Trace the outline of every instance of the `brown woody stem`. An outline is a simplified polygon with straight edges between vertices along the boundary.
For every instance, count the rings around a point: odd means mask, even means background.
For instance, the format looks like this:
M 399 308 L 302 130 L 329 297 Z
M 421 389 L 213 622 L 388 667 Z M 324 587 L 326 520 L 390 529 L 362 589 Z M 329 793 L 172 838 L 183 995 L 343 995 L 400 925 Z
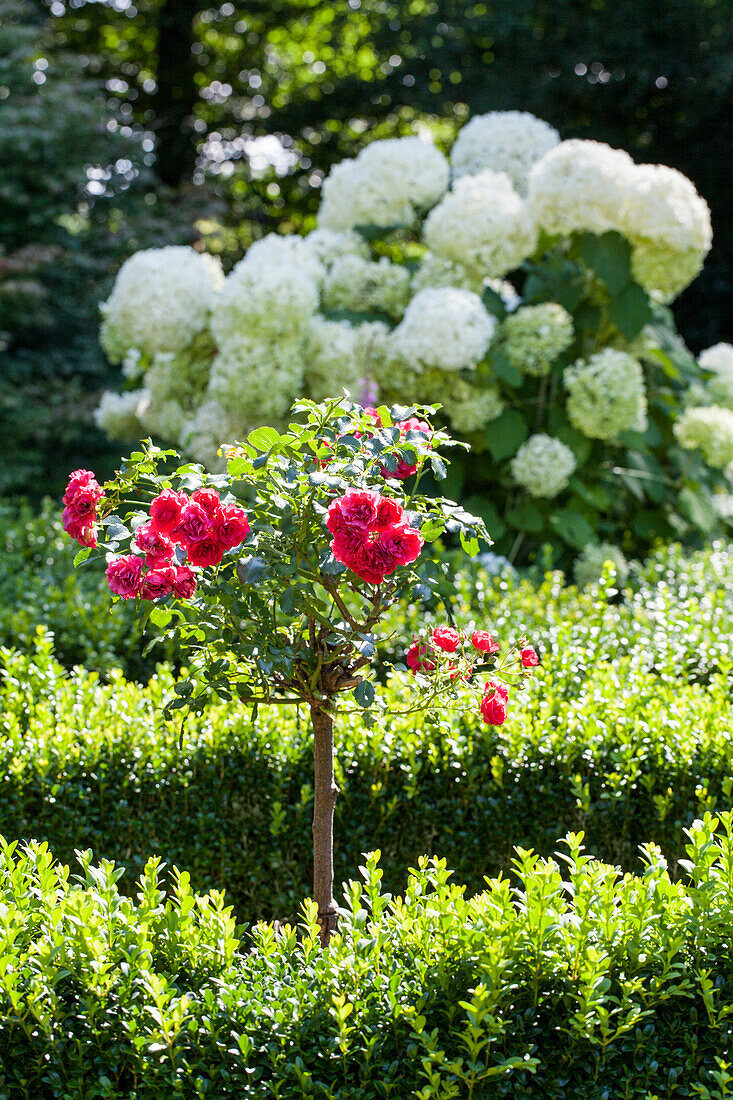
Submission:
M 317 907 L 322 945 L 327 948 L 331 935 L 337 928 L 337 910 L 333 895 L 333 820 L 335 803 L 339 793 L 334 776 L 334 725 L 332 713 L 313 703 L 310 708 L 314 739 L 313 890 Z

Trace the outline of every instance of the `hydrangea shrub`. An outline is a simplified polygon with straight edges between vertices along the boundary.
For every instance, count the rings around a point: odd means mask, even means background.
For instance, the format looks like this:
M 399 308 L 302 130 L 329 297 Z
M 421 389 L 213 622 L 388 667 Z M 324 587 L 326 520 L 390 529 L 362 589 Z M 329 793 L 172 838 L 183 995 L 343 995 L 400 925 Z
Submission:
M 178 684 L 170 709 L 201 709 L 210 695 L 256 709 L 261 701 L 308 708 L 314 735 L 314 893 L 325 944 L 337 921 L 333 890 L 333 813 L 338 792 L 334 776 L 334 722 L 340 713 L 363 715 L 368 724 L 380 720 L 380 699 L 369 671 L 379 643 L 379 623 L 399 599 L 429 595 L 442 573 L 427 547 L 446 530 L 456 534 L 471 555 L 488 536 L 483 521 L 447 499 L 421 494 L 420 483 L 427 462 L 438 479 L 445 478 L 446 465 L 437 452 L 454 441 L 420 417 L 432 409 L 366 408 L 332 400 L 319 405 L 306 401 L 294 409 L 306 420 L 282 433 L 262 426 L 244 442 L 223 447 L 227 470 L 214 475 L 191 463 L 166 473 L 165 461 L 178 456 L 150 445 L 133 454 L 116 479 L 101 487 L 90 470 L 74 471 L 64 497 L 63 528 L 82 545 L 78 561 L 106 552 L 106 578 L 113 597 L 136 602 L 157 627 L 179 640 L 190 664 L 190 678 Z M 448 622 L 405 645 L 404 656 L 417 688 L 405 711 L 474 705 L 487 724 L 502 725 L 508 716 L 510 680 L 527 676 L 539 660 L 525 638 L 506 650 L 486 631 L 461 632 Z
M 122 397 L 104 397 L 97 419 L 112 435 L 139 437 L 141 430 L 173 443 L 215 471 L 219 444 L 265 421 L 282 424 L 294 398 L 322 399 L 347 391 L 363 404 L 440 404 L 442 423 L 471 443 L 471 458 L 454 464 L 452 488 L 489 522 L 502 552 L 521 559 L 549 541 L 565 559 L 599 540 L 639 555 L 656 539 L 715 532 L 730 514 L 726 468 L 733 457 L 733 371 L 709 350 L 696 362 L 677 335 L 668 304 L 696 277 L 712 244 L 709 209 L 688 178 L 664 165 L 636 165 L 625 152 L 591 140 L 562 141 L 550 125 L 520 111 L 475 116 L 460 132 L 449 155 L 417 136 L 372 142 L 355 157 L 336 166 L 324 182 L 317 228 L 304 237 L 271 234 L 256 242 L 224 280 L 211 263 L 186 249 L 149 250 L 125 263 L 104 312 L 103 340 L 135 389 Z

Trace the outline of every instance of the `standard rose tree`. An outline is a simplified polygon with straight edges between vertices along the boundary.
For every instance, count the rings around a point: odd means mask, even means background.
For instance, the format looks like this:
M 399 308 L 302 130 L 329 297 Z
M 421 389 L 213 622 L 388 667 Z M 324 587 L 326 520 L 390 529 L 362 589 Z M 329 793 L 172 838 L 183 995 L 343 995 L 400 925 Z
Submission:
M 449 500 L 418 493 L 426 462 L 439 480 L 445 476 L 445 464 L 438 451 L 455 444 L 444 431 L 435 431 L 424 418 L 430 409 L 366 408 L 335 400 L 319 405 L 304 401 L 293 409 L 305 421 L 282 434 L 268 427 L 255 430 L 244 443 L 223 447 L 228 472 L 209 476 L 196 464 L 166 472 L 174 453 L 146 445 L 132 456 L 115 479 L 100 488 L 90 471 L 75 471 L 65 496 L 64 527 L 82 546 L 77 562 L 106 551 L 110 592 L 124 600 L 137 599 L 155 626 L 177 637 L 187 655 L 191 678 L 178 683 L 168 709 L 201 709 L 210 693 L 257 708 L 259 704 L 304 704 L 310 709 L 314 738 L 314 893 L 325 944 L 337 923 L 333 894 L 333 811 L 338 792 L 334 779 L 334 722 L 338 714 L 360 712 L 369 723 L 384 715 L 370 675 L 378 644 L 377 629 L 384 613 L 400 599 L 427 596 L 443 569 L 425 547 L 442 535 L 458 538 L 468 554 L 476 554 L 480 539 L 489 541 L 483 522 Z M 473 705 L 487 723 L 501 725 L 507 717 L 508 679 L 526 677 L 538 658 L 525 639 L 505 650 L 485 629 L 461 632 L 447 624 L 404 647 L 415 690 L 404 709 L 422 710 Z

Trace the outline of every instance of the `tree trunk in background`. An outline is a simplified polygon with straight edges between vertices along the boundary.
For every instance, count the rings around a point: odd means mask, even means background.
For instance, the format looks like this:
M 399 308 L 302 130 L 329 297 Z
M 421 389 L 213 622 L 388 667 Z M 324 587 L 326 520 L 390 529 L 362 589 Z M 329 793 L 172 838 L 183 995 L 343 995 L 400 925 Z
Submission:
M 176 187 L 190 179 L 196 160 L 195 136 L 192 124 L 193 111 L 197 98 L 195 79 L 197 67 L 192 47 L 194 41 L 193 21 L 200 8 L 199 0 L 164 0 L 157 22 L 158 35 L 157 52 L 157 89 L 153 98 L 154 121 L 153 126 L 156 138 L 156 172 L 167 186 Z
M 314 738 L 314 804 L 313 827 L 313 895 L 318 907 L 318 916 L 321 929 L 321 941 L 324 947 L 328 946 L 329 940 L 337 925 L 337 910 L 333 895 L 333 820 L 335 803 L 339 792 L 334 779 L 334 725 L 332 715 L 312 705 L 311 714 Z

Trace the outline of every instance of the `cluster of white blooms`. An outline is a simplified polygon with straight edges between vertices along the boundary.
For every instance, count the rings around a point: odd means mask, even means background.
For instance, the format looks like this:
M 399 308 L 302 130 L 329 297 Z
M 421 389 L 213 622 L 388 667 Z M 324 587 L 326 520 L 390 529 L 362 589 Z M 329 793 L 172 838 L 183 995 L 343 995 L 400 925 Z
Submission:
M 171 246 L 158 249 L 142 250 L 131 257 L 120 267 L 111 296 L 101 307 L 104 320 L 102 336 L 106 352 L 111 359 L 118 361 L 132 348 L 148 356 L 161 352 L 175 353 L 186 347 L 196 335 L 205 328 L 222 279 L 221 270 L 212 260 L 185 246 Z
M 429 214 L 424 225 L 424 241 L 435 254 L 472 269 L 479 269 L 486 277 L 500 277 L 520 265 L 533 251 L 536 243 L 536 230 L 526 203 L 515 190 L 506 174 L 485 170 L 479 174 L 457 178 L 451 190 Z
M 470 270 L 457 263 L 428 251 L 422 257 L 419 265 L 412 276 L 411 285 L 411 290 L 414 295 L 421 290 L 448 287 L 469 290 L 480 294 L 485 281 L 482 275 L 474 270 Z
M 540 498 L 553 498 L 566 488 L 576 467 L 576 459 L 571 449 L 560 440 L 543 433 L 531 435 L 522 445 L 510 464 L 512 475 L 517 483 L 531 495 Z
M 347 254 L 336 259 L 324 281 L 323 292 L 323 304 L 325 309 L 383 313 L 394 319 L 399 319 L 403 314 L 410 296 L 410 274 L 407 268 L 382 257 L 377 261 L 367 260 L 356 254 Z
M 231 340 L 220 350 L 212 365 L 207 397 L 224 407 L 235 423 L 253 426 L 262 422 L 271 423 L 282 419 L 296 398 L 303 392 L 304 364 L 300 346 L 286 341 L 266 342 L 244 336 L 236 340 Z
M 684 411 L 674 425 L 674 432 L 681 445 L 687 449 L 699 449 L 708 464 L 717 469 L 726 469 L 733 461 L 733 411 L 716 406 L 698 408 L 691 408 Z
M 308 234 L 303 240 L 306 249 L 326 271 L 342 256 L 351 254 L 361 256 L 367 260 L 370 256 L 370 249 L 367 241 L 362 235 L 354 230 L 336 231 L 324 228 L 317 228 Z
M 589 544 L 576 561 L 574 568 L 574 576 L 576 584 L 579 588 L 586 588 L 600 580 L 607 562 L 611 562 L 615 570 L 617 587 L 621 587 L 626 583 L 629 573 L 628 563 L 621 549 L 612 543 Z
M 308 251 L 302 238 L 279 238 L 272 234 L 252 246 L 244 258 L 234 267 L 217 296 L 211 316 L 211 331 L 219 349 L 245 338 L 262 340 L 293 339 L 303 335 L 311 318 L 318 308 L 323 269 L 314 254 Z
M 630 175 L 626 198 L 621 208 L 619 227 L 633 245 L 632 272 L 639 283 L 648 290 L 657 292 L 666 300 L 671 300 L 685 288 L 699 272 L 712 242 L 712 231 L 709 210 L 704 200 L 699 196 L 690 180 L 677 170 L 661 165 L 638 165 Z
M 633 161 L 626 153 L 599 142 L 574 139 L 559 143 L 534 165 L 529 174 L 528 199 L 530 210 L 538 225 L 548 234 L 565 236 L 577 231 L 601 233 L 618 228 L 619 211 L 627 193 L 627 179 L 634 167 Z
M 722 372 L 733 371 L 733 345 L 721 342 L 708 348 L 701 352 L 698 358 L 699 365 L 705 370 L 709 371 Z
M 495 111 L 473 117 L 461 130 L 452 148 L 450 160 L 454 177 L 477 174 L 485 169 L 506 173 L 519 193 L 525 194 L 528 173 L 534 163 L 560 142 L 559 134 L 549 124 L 527 112 L 517 111 Z
M 318 214 L 318 227 L 336 230 L 347 230 L 356 226 L 383 226 L 410 225 L 417 215 L 430 208 L 447 189 L 449 177 L 449 165 L 442 153 L 433 144 L 418 137 L 408 137 L 375 141 L 361 150 L 357 157 L 334 166 L 322 185 L 322 199 Z
M 447 287 L 420 290 L 411 301 L 402 320 L 392 334 L 389 343 L 392 356 L 403 361 L 414 370 L 419 371 L 427 367 L 435 367 L 448 371 L 474 368 L 487 352 L 497 323 L 487 312 L 478 295 L 470 291 Z
M 388 327 L 380 322 L 370 322 L 354 326 L 345 321 L 333 321 L 317 316 L 312 321 L 304 352 L 309 394 L 315 401 L 338 395 L 346 388 L 355 400 L 359 401 L 386 355 Z
M 97 426 L 107 434 L 111 439 L 124 442 L 140 439 L 141 433 L 141 425 L 138 413 L 142 395 L 142 391 L 137 390 L 120 393 L 109 391 L 103 393 L 100 403 L 94 413 L 94 419 Z
M 189 453 L 195 460 L 213 471 L 222 468 L 224 464 L 218 453 L 222 443 L 235 442 L 243 433 L 238 433 L 232 422 L 231 418 L 222 406 L 214 400 L 208 400 L 198 408 L 193 416 L 184 423 L 180 431 L 180 446 Z
M 682 173 L 662 165 L 636 165 L 626 153 L 598 142 L 571 140 L 561 143 L 540 159 L 530 171 L 528 195 L 530 208 L 538 226 L 551 235 L 567 235 L 577 231 L 599 233 L 614 230 L 624 234 L 632 245 L 632 273 L 641 286 L 666 301 L 673 298 L 692 281 L 701 268 L 712 241 L 709 209 L 692 184 Z
M 625 352 L 611 348 L 606 348 L 584 361 L 580 361 L 565 370 L 564 381 L 568 391 L 567 410 L 571 423 L 588 437 L 611 441 L 622 432 L 632 429 L 641 431 L 646 429 L 646 397 L 643 372 L 640 363 Z
M 520 373 L 536 376 L 546 376 L 557 358 L 570 347 L 574 339 L 573 317 L 558 303 L 547 302 L 541 304 L 522 307 L 503 321 L 500 328 L 501 348 L 509 361 Z

